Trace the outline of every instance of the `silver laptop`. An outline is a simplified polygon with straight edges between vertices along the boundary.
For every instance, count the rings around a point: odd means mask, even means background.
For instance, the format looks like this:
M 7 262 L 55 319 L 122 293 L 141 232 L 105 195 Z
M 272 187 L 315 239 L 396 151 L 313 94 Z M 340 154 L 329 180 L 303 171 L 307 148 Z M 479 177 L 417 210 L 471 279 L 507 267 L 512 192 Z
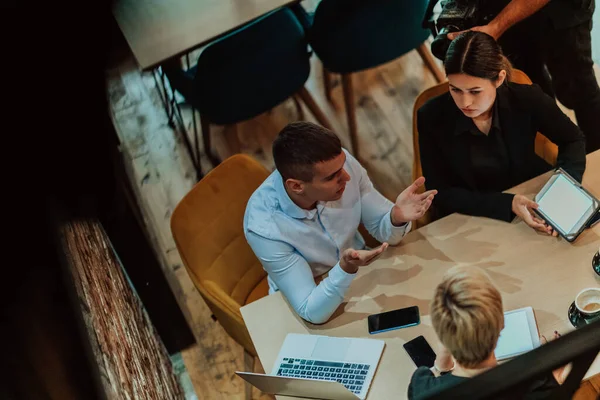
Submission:
M 278 395 L 336 400 L 365 399 L 369 389 L 385 345 L 383 340 L 355 338 L 343 338 L 303 334 L 288 334 L 282 346 L 270 375 L 241 372 L 236 372 L 240 377 L 246 380 L 263 392 Z

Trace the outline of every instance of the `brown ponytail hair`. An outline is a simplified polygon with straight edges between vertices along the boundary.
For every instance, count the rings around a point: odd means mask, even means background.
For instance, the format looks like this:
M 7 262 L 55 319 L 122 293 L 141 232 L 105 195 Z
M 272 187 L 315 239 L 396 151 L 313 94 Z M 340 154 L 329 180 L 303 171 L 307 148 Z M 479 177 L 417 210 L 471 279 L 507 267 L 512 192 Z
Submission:
M 474 31 L 467 31 L 456 37 L 451 43 L 448 49 L 444 62 L 444 66 L 446 75 L 461 73 L 481 78 L 488 79 L 494 82 L 498 79 L 499 74 L 501 70 L 506 70 L 506 80 L 510 80 L 512 75 L 512 66 L 510 62 L 503 53 L 501 48 L 492 36 L 482 32 Z

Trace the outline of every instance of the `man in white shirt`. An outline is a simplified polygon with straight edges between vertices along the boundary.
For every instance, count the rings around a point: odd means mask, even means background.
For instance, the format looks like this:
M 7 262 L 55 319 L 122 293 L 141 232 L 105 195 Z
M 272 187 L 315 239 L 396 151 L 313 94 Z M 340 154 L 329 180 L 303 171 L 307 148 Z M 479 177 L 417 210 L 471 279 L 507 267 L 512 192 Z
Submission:
M 316 324 L 326 322 L 341 303 L 359 267 L 368 265 L 389 246 L 399 243 L 411 228 L 411 222 L 422 216 L 430 206 L 437 191 L 433 190 L 418 195 L 418 188 L 424 184 L 424 177 L 420 178 L 400 194 L 394 204 L 382 196 L 373 186 L 365 170 L 351 154 L 342 148 L 339 138 L 331 131 L 309 122 L 298 122 L 287 125 L 280 133 L 272 146 L 276 169 L 251 196 L 247 205 L 244 220 L 244 233 L 249 244 L 267 272 L 271 294 L 279 289 L 301 318 Z M 357 230 L 360 222 L 382 245 L 372 250 L 364 250 L 365 242 Z M 314 279 L 326 273 L 327 277 L 317 285 Z

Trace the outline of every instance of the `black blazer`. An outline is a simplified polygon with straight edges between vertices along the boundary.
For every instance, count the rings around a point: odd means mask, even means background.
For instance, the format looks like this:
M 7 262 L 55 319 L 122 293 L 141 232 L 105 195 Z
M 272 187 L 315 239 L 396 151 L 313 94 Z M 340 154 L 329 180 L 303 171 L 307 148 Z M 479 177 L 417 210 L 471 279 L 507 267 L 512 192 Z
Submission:
M 559 147 L 557 166 L 564 169 L 581 183 L 586 163 L 585 139 L 581 131 L 560 109 L 554 100 L 543 92 L 538 85 L 525 85 L 507 82 L 497 89 L 498 112 L 502 137 L 507 149 L 510 168 L 510 187 L 498 187 L 496 192 L 482 192 L 477 190 L 474 179 L 466 135 L 454 135 L 455 126 L 460 118 L 467 118 L 455 104 L 449 92 L 431 99 L 418 110 L 417 117 L 421 161 L 427 189 L 438 189 L 433 209 L 434 215 L 438 218 L 454 212 L 509 221 L 513 220 L 512 205 L 513 195 L 501 192 L 552 169 L 553 168 L 535 153 L 535 138 L 538 131 Z

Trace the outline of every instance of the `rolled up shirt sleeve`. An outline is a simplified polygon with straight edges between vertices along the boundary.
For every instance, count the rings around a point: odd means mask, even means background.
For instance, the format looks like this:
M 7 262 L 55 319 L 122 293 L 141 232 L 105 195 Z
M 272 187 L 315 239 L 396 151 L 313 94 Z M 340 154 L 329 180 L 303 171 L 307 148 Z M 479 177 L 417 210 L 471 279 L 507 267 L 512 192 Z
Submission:
M 412 221 L 400 226 L 393 226 L 391 218 L 391 211 L 394 204 L 375 189 L 369 177 L 365 168 L 351 155 L 347 152 L 347 157 L 353 170 L 359 181 L 359 186 L 361 197 L 361 220 L 368 232 L 380 242 L 386 242 L 392 245 L 398 244 L 402 239 L 412 229 Z
M 300 317 L 311 323 L 318 324 L 326 322 L 343 301 L 345 294 L 356 274 L 348 274 L 340 267 L 339 262 L 330 270 L 328 276 L 316 286 L 311 268 L 305 259 L 290 244 L 280 241 L 269 239 L 248 230 L 246 234 L 247 241 L 262 264 L 271 279 Z

